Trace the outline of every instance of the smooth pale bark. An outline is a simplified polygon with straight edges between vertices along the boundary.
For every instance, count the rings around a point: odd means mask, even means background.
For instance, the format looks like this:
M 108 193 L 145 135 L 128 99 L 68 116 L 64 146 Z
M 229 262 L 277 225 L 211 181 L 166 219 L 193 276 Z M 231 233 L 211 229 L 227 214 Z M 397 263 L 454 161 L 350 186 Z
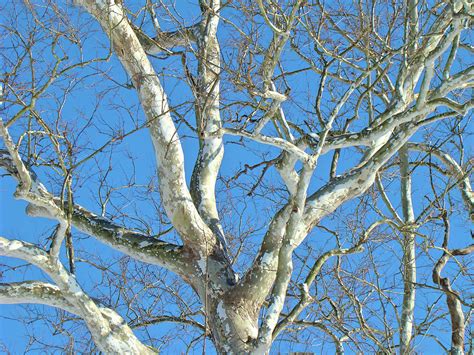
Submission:
M 220 115 L 220 74 L 221 70 L 220 51 L 217 35 L 219 20 L 220 0 L 201 1 L 202 20 L 199 29 L 199 34 L 197 38 L 198 54 L 198 72 L 197 85 L 194 89 L 195 93 L 196 123 L 199 141 L 199 151 L 191 179 L 191 192 L 195 205 L 205 222 L 218 237 L 222 248 L 226 249 L 224 233 L 220 224 L 215 195 L 215 184 L 224 154 L 224 147 L 222 137 L 218 135 L 210 136 L 214 132 L 218 132 L 222 126 Z
M 113 48 L 125 69 L 130 76 L 137 91 L 140 102 L 149 122 L 150 132 L 155 149 L 160 183 L 160 193 L 162 201 L 169 218 L 186 243 L 196 250 L 207 251 L 203 245 L 202 240 L 206 241 L 208 249 L 212 249 L 215 244 L 215 239 L 212 233 L 202 220 L 193 203 L 186 184 L 184 168 L 184 157 L 181 144 L 175 126 L 171 117 L 168 101 L 156 73 L 126 16 L 122 7 L 114 2 L 86 0 L 88 1 L 79 1 L 100 23 L 105 33 L 110 37 Z M 176 199 L 177 194 L 180 198 Z
M 402 248 L 403 252 L 402 265 L 402 273 L 404 289 L 400 329 L 400 354 L 407 354 L 411 353 L 411 342 L 414 324 L 415 296 L 416 292 L 415 288 L 416 278 L 416 255 L 415 234 L 409 231 L 412 225 L 415 221 L 412 199 L 412 188 L 411 175 L 407 148 L 404 146 L 399 150 L 400 165 L 401 199 L 403 215 L 403 219 L 408 232 L 403 233 Z
M 113 310 L 99 307 L 82 289 L 73 275 L 68 272 L 59 261 L 41 249 L 31 244 L 17 240 L 9 240 L 0 236 L 0 255 L 22 259 L 40 268 L 55 282 L 58 286 L 36 282 L 32 282 L 16 284 L 0 284 L 0 299 L 10 299 L 9 303 L 15 303 L 15 298 L 18 302 L 27 301 L 33 303 L 41 303 L 64 309 L 80 316 L 85 322 L 90 331 L 95 344 L 105 353 L 120 353 L 149 354 L 156 353 L 152 349 L 141 343 L 136 337 L 123 319 Z
M 441 277 L 441 272 L 451 257 L 469 255 L 474 252 L 474 245 L 470 245 L 469 247 L 461 249 L 449 250 L 445 250 L 445 251 L 436 264 L 432 276 L 433 282 L 441 287 L 445 294 L 448 309 L 450 314 L 452 331 L 450 354 L 454 355 L 464 355 L 465 319 L 460 299 L 458 293 L 452 289 L 450 279 Z M 445 244 L 447 247 L 447 241 L 449 234 L 449 228 L 445 237 Z
M 185 249 L 196 269 L 195 275 L 209 273 L 210 288 L 219 289 L 224 289 L 228 287 L 229 281 L 235 279 L 232 271 L 225 261 L 225 255 L 215 235 L 205 222 L 195 206 L 186 183 L 184 168 L 184 158 L 179 136 L 170 114 L 167 97 L 153 68 L 133 28 L 130 24 L 121 5 L 113 2 L 109 4 L 103 2 L 90 0 L 80 2 L 99 22 L 104 30 L 110 38 L 115 52 L 132 80 L 137 91 L 140 102 L 149 122 L 150 131 L 156 154 L 161 199 L 167 214 L 183 241 Z M 203 278 L 191 276 L 189 280 L 200 295 L 204 295 L 206 287 Z

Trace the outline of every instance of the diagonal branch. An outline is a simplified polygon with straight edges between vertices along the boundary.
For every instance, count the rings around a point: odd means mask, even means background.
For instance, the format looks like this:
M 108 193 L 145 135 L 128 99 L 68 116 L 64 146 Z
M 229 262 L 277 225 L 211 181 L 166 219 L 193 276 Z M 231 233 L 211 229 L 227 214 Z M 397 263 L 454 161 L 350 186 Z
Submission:
M 184 254 L 181 246 L 166 242 L 136 231 L 130 230 L 107 219 L 97 215 L 91 212 L 79 205 L 75 204 L 71 222 L 75 228 L 84 233 L 91 236 L 116 250 L 123 252 L 123 253 L 143 262 L 162 266 L 182 276 L 190 275 L 192 269 L 188 259 Z M 49 218 L 53 218 L 46 209 L 30 204 L 27 206 L 27 212 L 30 216 Z M 59 203 L 59 199 L 56 198 L 54 202 Z
M 309 292 L 309 289 L 311 285 L 320 272 L 325 263 L 334 256 L 347 255 L 362 252 L 363 250 L 363 245 L 368 239 L 373 230 L 383 223 L 393 224 L 390 220 L 383 219 L 372 223 L 357 242 L 351 247 L 346 249 L 340 248 L 336 248 L 323 253 L 316 261 L 313 265 L 304 282 L 300 286 L 301 294 L 299 302 L 297 303 L 283 320 L 279 322 L 273 333 L 274 340 L 288 324 L 295 322 L 300 314 L 313 300 Z
M 76 306 L 67 300 L 63 295 L 59 287 L 48 283 L 37 281 L 22 281 L 24 282 L 2 283 L 0 285 L 0 304 L 20 304 L 25 303 L 46 305 L 62 309 L 70 313 L 78 315 L 79 311 Z
M 407 146 L 408 149 L 422 152 L 433 155 L 437 158 L 446 166 L 453 177 L 459 181 L 459 186 L 465 204 L 469 212 L 471 219 L 474 219 L 474 193 L 471 186 L 469 175 L 465 173 L 459 164 L 447 153 L 435 147 L 422 143 L 408 143 Z
M 188 259 L 184 255 L 180 246 L 165 242 L 138 232 L 129 230 L 105 218 L 98 216 L 78 205 L 74 205 L 71 222 L 77 229 L 118 250 L 138 260 L 149 263 L 163 266 L 182 276 L 190 275 L 191 267 Z M 23 198 L 29 202 L 27 213 L 32 216 L 58 220 L 64 213 L 61 208 L 61 200 L 51 195 L 39 181 L 35 173 L 23 165 L 22 159 L 18 157 L 20 163 L 27 174 L 32 186 L 37 186 L 26 196 L 39 195 L 35 198 Z M 0 150 L 0 168 L 4 169 L 15 179 L 20 179 L 19 170 L 8 152 Z M 64 236 L 64 226 L 60 223 L 58 230 L 55 234 L 53 244 L 56 250 L 52 250 L 52 255 L 58 255 L 60 244 Z M 36 203 L 39 199 L 45 200 L 41 203 Z M 62 236 L 57 235 L 62 231 Z

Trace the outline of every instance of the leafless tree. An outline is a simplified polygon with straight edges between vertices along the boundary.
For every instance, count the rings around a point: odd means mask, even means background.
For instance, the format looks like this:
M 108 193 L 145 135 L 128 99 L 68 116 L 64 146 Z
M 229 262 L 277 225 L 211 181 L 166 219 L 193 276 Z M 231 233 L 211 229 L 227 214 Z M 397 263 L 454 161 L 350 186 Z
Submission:
M 172 338 L 152 334 L 164 321 L 177 325 L 173 334 L 190 349 L 215 349 L 220 353 L 267 353 L 283 344 L 302 344 L 312 351 L 409 354 L 415 352 L 421 339 L 429 339 L 448 352 L 461 355 L 466 351 L 472 304 L 461 290 L 472 286 L 468 255 L 474 251 L 468 225 L 474 218 L 474 196 L 469 179 L 473 163 L 468 145 L 474 78 L 472 31 L 474 4 L 468 0 L 414 0 L 290 1 L 202 0 L 194 2 L 95 0 L 64 2 L 23 0 L 1 5 L 2 71 L 0 134 L 3 143 L 0 162 L 6 181 L 16 180 L 14 198 L 26 202 L 31 224 L 41 219 L 44 232 L 22 238 L 0 236 L 0 255 L 4 256 L 0 300 L 3 304 L 40 304 L 55 307 L 56 313 L 31 307 L 31 319 L 44 321 L 63 336 L 62 351 L 147 354 L 165 350 Z M 107 253 L 97 252 L 95 239 L 111 247 Z M 151 137 L 154 160 L 147 149 L 146 137 Z M 52 346 L 33 336 L 30 344 Z M 10 258 L 18 258 L 28 265 L 11 264 Z M 448 321 L 451 340 L 443 335 Z

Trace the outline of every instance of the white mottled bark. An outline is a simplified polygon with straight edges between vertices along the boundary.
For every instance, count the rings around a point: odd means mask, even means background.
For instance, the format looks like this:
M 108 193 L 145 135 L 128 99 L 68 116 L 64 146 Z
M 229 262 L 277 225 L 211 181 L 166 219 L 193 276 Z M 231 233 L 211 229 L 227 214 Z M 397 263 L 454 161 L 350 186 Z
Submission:
M 48 274 L 57 286 L 40 282 L 31 282 L 0 284 L 0 301 L 11 303 L 41 303 L 64 309 L 81 317 L 85 322 L 90 331 L 95 344 L 105 353 L 151 354 L 156 352 L 139 341 L 123 319 L 113 310 L 99 307 L 82 289 L 73 275 L 66 271 L 62 264 L 52 256 L 41 249 L 31 244 L 17 240 L 9 240 L 0 236 L 0 255 L 22 259 L 38 267 Z
M 458 293 L 452 289 L 450 279 L 441 277 L 441 272 L 451 257 L 470 255 L 474 252 L 474 245 L 461 249 L 447 250 L 447 243 L 449 236 L 449 227 L 446 233 L 444 245 L 445 251 L 436 264 L 433 270 L 432 278 L 434 283 L 440 286 L 446 296 L 447 306 L 450 314 L 452 331 L 451 334 L 451 345 L 450 354 L 455 355 L 464 355 L 465 324 L 465 319 L 460 299 Z
M 220 130 L 222 126 L 220 114 L 220 73 L 221 69 L 220 50 L 217 35 L 219 21 L 220 1 L 213 0 L 211 1 L 201 1 L 201 7 L 202 19 L 197 40 L 198 50 L 198 71 L 197 86 L 195 90 L 196 125 L 198 130 L 199 144 L 198 156 L 194 168 L 191 181 L 191 192 L 195 204 L 200 214 L 206 223 L 219 238 L 222 248 L 226 248 L 224 235 L 218 215 L 215 193 L 215 184 L 224 154 L 224 147 L 221 135 L 210 135 Z
M 114 2 L 85 0 L 79 2 L 98 20 L 104 30 L 110 37 L 114 50 L 125 69 L 130 76 L 137 91 L 138 96 L 149 122 L 150 132 L 155 149 L 160 183 L 160 191 L 163 204 L 170 219 L 184 240 L 198 250 L 203 250 L 202 239 L 206 239 L 211 248 L 215 241 L 208 227 L 204 224 L 193 203 L 186 184 L 184 168 L 184 157 L 180 141 L 170 114 L 168 101 L 156 73 L 126 16 L 121 5 Z M 176 199 L 177 194 L 180 198 Z
M 412 338 L 414 323 L 416 270 L 416 255 L 415 234 L 410 231 L 411 226 L 415 221 L 412 201 L 411 176 L 407 149 L 405 146 L 399 151 L 400 163 L 401 196 L 403 216 L 405 226 L 408 231 L 403 233 L 402 248 L 403 252 L 402 267 L 402 273 L 404 288 L 403 300 L 401 313 L 400 336 L 400 354 L 411 354 L 411 348 L 410 343 Z

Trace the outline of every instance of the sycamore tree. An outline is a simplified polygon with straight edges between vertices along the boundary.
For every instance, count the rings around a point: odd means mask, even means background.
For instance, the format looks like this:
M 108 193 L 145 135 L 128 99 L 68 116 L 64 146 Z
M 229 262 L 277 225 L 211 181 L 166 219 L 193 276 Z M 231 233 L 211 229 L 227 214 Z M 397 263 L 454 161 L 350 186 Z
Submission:
M 37 304 L 15 307 L 26 331 L 40 322 L 41 332 L 32 331 L 26 349 L 48 348 L 68 352 L 145 354 L 176 349 L 225 353 L 265 353 L 295 349 L 333 353 L 410 353 L 426 350 L 459 354 L 472 350 L 469 334 L 471 316 L 469 254 L 474 250 L 468 228 L 474 217 L 474 197 L 469 178 L 473 164 L 468 143 L 474 81 L 472 26 L 474 7 L 470 0 L 360 0 L 336 1 L 220 0 L 180 1 L 78 0 L 70 1 L 4 1 L 0 6 L 1 65 L 0 154 L 3 217 L 18 205 L 27 207 L 25 216 L 2 218 L 0 304 Z M 32 225 L 26 234 L 20 225 Z M 28 306 L 28 316 L 19 311 Z

